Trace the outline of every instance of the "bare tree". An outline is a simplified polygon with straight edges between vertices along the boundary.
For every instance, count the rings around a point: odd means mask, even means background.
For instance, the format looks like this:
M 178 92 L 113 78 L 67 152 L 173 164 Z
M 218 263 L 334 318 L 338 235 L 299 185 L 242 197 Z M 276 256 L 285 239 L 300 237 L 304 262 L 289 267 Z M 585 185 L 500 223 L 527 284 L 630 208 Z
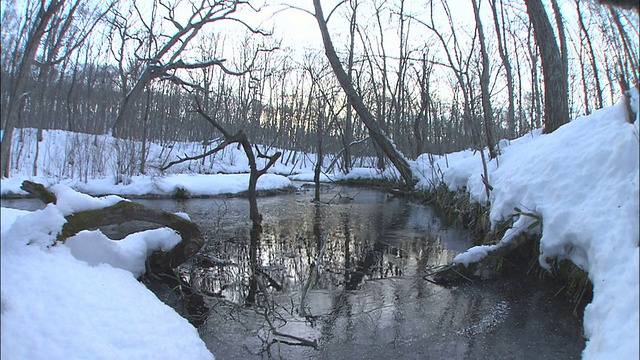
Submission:
M 21 105 L 30 95 L 29 82 L 31 71 L 34 65 L 39 67 L 42 80 L 48 78 L 51 67 L 59 64 L 67 59 L 71 53 L 83 44 L 85 40 L 108 11 L 115 5 L 116 1 L 90 8 L 80 0 L 69 2 L 62 0 L 38 1 L 27 1 L 24 12 L 26 20 L 20 35 L 23 41 L 16 41 L 15 46 L 12 50 L 17 65 L 12 69 L 7 100 L 7 106 L 4 116 L 5 121 L 0 154 L 2 177 L 9 177 L 11 169 L 11 153 L 13 133 L 19 119 Z M 42 49 L 43 39 L 46 35 L 46 49 Z M 84 23 L 73 26 L 74 23 L 79 21 L 80 17 Z M 45 55 L 40 59 L 36 59 L 41 51 Z M 81 12 L 83 16 L 78 16 L 76 12 Z
M 44 1 L 39 8 L 35 3 L 31 2 L 27 3 L 25 12 L 28 18 L 34 18 L 33 22 L 27 25 L 24 51 L 18 48 L 20 42 L 16 43 L 16 48 L 13 50 L 15 55 L 22 53 L 23 54 L 12 78 L 9 92 L 8 105 L 5 116 L 4 131 L 0 153 L 1 169 L 3 177 L 9 177 L 11 168 L 11 152 L 13 132 L 17 122 L 20 103 L 29 94 L 25 93 L 28 76 L 35 59 L 43 37 L 48 30 L 48 26 L 52 19 L 63 7 L 65 0 L 54 1 L 54 0 L 45 5 Z
M 602 94 L 602 88 L 600 82 L 600 78 L 598 68 L 596 64 L 596 56 L 594 51 L 591 37 L 588 31 L 584 21 L 584 17 L 580 7 L 581 0 L 575 0 L 576 5 L 576 9 L 578 17 L 578 23 L 582 36 L 586 42 L 588 54 L 587 57 L 589 60 L 591 66 L 592 74 L 594 80 L 596 103 L 596 108 L 602 108 L 604 104 Z M 588 114 L 589 110 L 586 104 L 585 110 Z M 585 83 L 585 88 L 587 86 Z
M 496 156 L 494 148 L 494 142 L 492 135 L 491 127 L 493 122 L 492 117 L 493 116 L 491 104 L 489 87 L 491 79 L 490 72 L 490 64 L 484 35 L 484 31 L 481 20 L 479 7 L 476 0 L 472 0 L 476 24 L 480 45 L 482 61 L 482 70 L 480 82 L 481 88 L 481 98 L 484 120 L 484 127 L 487 144 L 490 156 L 492 158 Z
M 489 3 L 491 7 L 497 39 L 499 54 L 506 74 L 505 74 L 507 83 L 508 97 L 508 104 L 507 119 L 508 123 L 514 126 L 515 120 L 515 105 L 513 77 L 513 73 L 508 54 L 506 36 L 506 31 L 501 31 L 500 21 L 499 21 L 498 17 L 496 0 L 491 0 Z M 502 1 L 500 1 L 501 18 L 503 27 L 505 25 L 504 16 L 504 8 L 502 5 Z
M 469 83 L 471 79 L 469 69 L 475 43 L 475 39 L 472 40 L 472 48 L 466 56 L 463 52 L 455 30 L 455 26 L 451 12 L 446 2 L 441 1 L 443 8 L 446 13 L 451 33 L 449 41 L 445 38 L 442 31 L 436 27 L 434 16 L 434 12 L 433 3 L 430 4 L 430 21 L 427 22 L 415 19 L 421 24 L 433 32 L 440 43 L 445 53 L 447 60 L 447 64 L 440 64 L 452 70 L 457 83 L 456 90 L 462 91 L 463 101 L 463 110 L 462 117 L 463 123 L 462 127 L 465 132 L 470 134 L 470 141 L 466 142 L 475 142 L 480 141 L 481 136 L 473 119 L 474 113 L 474 105 L 473 96 L 471 93 L 472 88 Z
M 638 72 L 640 69 L 637 59 L 632 55 L 632 45 L 626 30 L 621 23 L 619 11 L 613 7 L 609 5 L 609 11 L 611 19 L 617 30 L 619 39 L 622 44 L 622 47 L 624 51 L 624 61 L 618 57 L 619 64 L 618 67 L 618 81 L 623 91 L 628 90 L 630 81 L 627 78 L 626 74 L 633 74 L 635 75 L 631 80 L 636 83 L 640 82 Z
M 349 99 L 347 97 L 345 124 L 343 134 L 343 145 L 344 149 L 343 158 L 343 166 L 346 173 L 350 172 L 351 166 L 351 144 L 353 137 L 352 105 Z M 355 48 L 355 35 L 357 23 L 356 21 L 357 15 L 358 0 L 350 0 L 349 4 L 352 12 L 351 14 L 349 30 L 349 51 L 347 69 L 347 74 L 350 82 L 352 82 L 353 78 L 354 46 Z
M 325 19 L 321 5 L 319 0 L 314 0 L 315 16 L 321 32 L 326 54 L 336 76 L 347 96 L 361 119 L 368 129 L 372 138 L 381 148 L 385 154 L 396 167 L 404 181 L 406 186 L 411 188 L 415 185 L 416 181 L 413 176 L 412 171 L 407 161 L 386 135 L 382 131 L 378 123 L 364 103 L 362 99 L 357 93 L 353 85 L 343 67 L 337 55 L 330 36 L 327 25 L 327 19 Z
M 133 103 L 138 99 L 144 89 L 155 79 L 167 80 L 181 86 L 189 86 L 194 88 L 201 89 L 199 85 L 188 82 L 178 76 L 178 71 L 200 69 L 213 66 L 217 66 L 227 74 L 240 75 L 247 73 L 254 63 L 247 64 L 246 69 L 236 71 L 225 67 L 225 59 L 218 58 L 210 59 L 206 61 L 191 63 L 184 61 L 181 56 L 183 52 L 191 42 L 206 25 L 219 21 L 226 20 L 240 23 L 252 32 L 267 35 L 267 33 L 258 29 L 254 29 L 241 20 L 230 16 L 238 10 L 239 6 L 248 5 L 248 1 L 240 0 L 217 1 L 213 2 L 203 1 L 197 5 L 192 3 L 192 12 L 186 24 L 181 24 L 176 15 L 176 9 L 179 3 L 171 4 L 158 0 L 158 4 L 166 10 L 167 14 L 166 18 L 176 30 L 172 35 L 162 34 L 156 34 L 152 24 L 146 24 L 142 19 L 141 11 L 134 5 L 148 33 L 148 37 L 154 41 L 163 38 L 167 39 L 163 44 L 158 44 L 158 50 L 149 55 L 138 55 L 139 59 L 143 61 L 145 65 L 140 76 L 125 97 L 117 117 L 112 127 L 116 135 L 123 123 L 123 119 L 128 115 Z M 252 61 L 255 60 L 256 53 Z
M 423 144 L 426 140 L 423 131 L 426 126 L 429 130 L 433 130 L 429 123 L 432 116 L 433 105 L 432 96 L 430 89 L 430 83 L 433 70 L 433 64 L 427 61 L 428 49 L 425 49 L 421 63 L 421 72 L 416 68 L 416 75 L 419 79 L 420 91 L 420 107 L 419 112 L 415 118 L 414 123 L 413 130 L 416 142 L 416 157 L 423 153 Z

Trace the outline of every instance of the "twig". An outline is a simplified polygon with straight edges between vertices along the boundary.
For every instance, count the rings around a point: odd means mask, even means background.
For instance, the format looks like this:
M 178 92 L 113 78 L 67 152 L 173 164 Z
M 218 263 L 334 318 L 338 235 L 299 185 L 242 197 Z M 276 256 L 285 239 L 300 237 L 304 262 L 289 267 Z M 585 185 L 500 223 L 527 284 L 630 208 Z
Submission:
M 452 268 L 454 266 L 450 264 L 451 265 L 443 265 L 439 267 L 439 269 L 428 274 L 424 275 L 424 277 L 426 277 L 436 275 L 448 270 Z
M 307 339 L 293 335 L 288 334 L 280 332 L 276 328 L 273 324 L 269 316 L 268 310 L 266 307 L 263 312 L 259 313 L 264 317 L 271 331 L 271 333 L 275 336 L 283 337 L 289 339 L 295 340 L 299 342 L 298 344 L 290 344 L 290 345 L 308 346 L 317 349 L 318 346 L 317 339 L 311 341 Z M 288 342 L 280 341 L 283 343 L 289 344 Z
M 463 278 L 473 283 L 473 280 L 464 275 L 455 269 L 455 267 L 452 267 L 451 270 Z
M 312 347 L 316 350 L 318 346 L 317 339 L 314 339 L 313 341 L 292 335 L 282 333 L 272 328 L 272 333 L 276 336 L 284 337 L 287 338 L 298 341 L 300 343 L 291 343 L 281 340 L 275 340 L 274 338 L 274 341 L 279 341 L 286 344 L 300 346 L 307 346 Z

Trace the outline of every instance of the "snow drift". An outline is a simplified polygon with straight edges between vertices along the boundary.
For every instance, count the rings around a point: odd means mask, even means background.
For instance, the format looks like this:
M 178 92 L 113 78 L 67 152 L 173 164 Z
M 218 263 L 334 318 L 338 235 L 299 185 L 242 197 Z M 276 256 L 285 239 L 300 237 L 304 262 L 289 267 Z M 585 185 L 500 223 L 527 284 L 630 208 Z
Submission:
M 98 208 L 110 205 L 116 197 L 96 199 L 59 185 L 55 187 L 59 205 L 50 204 L 42 210 L 31 212 L 2 208 L 1 269 L 1 315 L 2 319 L 1 358 L 7 359 L 213 359 L 194 327 L 161 301 L 135 278 L 144 271 L 144 262 L 149 252 L 158 249 L 170 249 L 181 239 L 175 232 L 164 229 L 132 235 L 120 242 L 111 241 L 98 231 L 80 233 L 63 244 L 55 244 L 55 237 L 65 222 L 64 216 L 75 211 Z
M 536 132 L 511 142 L 503 142 L 502 155 L 489 163 L 489 182 L 493 188 L 489 201 L 491 205 L 490 216 L 493 223 L 512 217 L 515 221 L 513 229 L 505 235 L 501 242 L 510 241 L 514 232 L 526 231 L 531 222 L 527 216 L 518 214 L 517 208 L 543 218 L 540 238 L 540 266 L 549 269 L 549 259 L 568 259 L 587 272 L 594 287 L 593 301 L 586 308 L 584 319 L 585 335 L 588 341 L 583 354 L 584 359 L 637 359 L 639 355 L 639 237 L 639 181 L 638 122 L 629 124 L 625 104 L 621 101 L 613 107 L 602 109 L 589 116 L 579 118 L 546 135 Z M 443 178 L 451 190 L 465 188 L 473 199 L 483 202 L 487 200 L 481 178 L 482 171 L 480 155 L 460 157 L 460 161 L 449 160 L 450 167 L 443 167 Z M 455 258 L 455 262 L 466 263 L 477 261 L 498 245 L 474 247 Z M 632 107 L 637 109 L 637 94 Z M 443 166 L 440 158 L 435 164 Z

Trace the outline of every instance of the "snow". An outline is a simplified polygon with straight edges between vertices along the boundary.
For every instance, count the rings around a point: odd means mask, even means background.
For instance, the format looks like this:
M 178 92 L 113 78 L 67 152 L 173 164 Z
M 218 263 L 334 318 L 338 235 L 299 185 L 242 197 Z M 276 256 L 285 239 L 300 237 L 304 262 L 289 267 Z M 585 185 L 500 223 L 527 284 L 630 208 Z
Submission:
M 289 176 L 290 179 L 296 181 L 301 181 L 310 182 L 314 181 L 314 173 L 308 172 L 304 172 L 306 173 L 302 173 Z M 323 182 L 331 182 L 333 179 L 328 176 L 327 174 L 321 172 L 320 177 L 320 181 Z
M 119 202 L 125 200 L 120 197 L 112 195 L 99 198 L 95 198 L 89 195 L 77 192 L 65 185 L 61 184 L 57 184 L 51 187 L 51 191 L 55 194 L 57 199 L 56 202 L 57 207 L 65 216 L 75 213 L 83 211 L 95 210 L 114 205 Z
M 249 174 L 175 174 L 162 177 L 132 176 L 129 184 L 114 184 L 113 178 L 102 178 L 90 179 L 86 183 L 68 179 L 61 182 L 62 186 L 75 189 L 93 195 L 112 194 L 122 196 L 142 196 L 146 195 L 173 196 L 180 189 L 193 196 L 215 196 L 227 194 L 236 194 L 247 190 L 249 181 Z M 274 174 L 264 174 L 258 179 L 257 190 L 283 189 L 292 185 L 291 180 L 285 176 Z M 14 194 L 25 195 L 24 191 L 20 189 L 21 182 L 30 178 L 18 175 L 14 178 L 2 179 L 2 195 Z M 119 197 L 109 197 L 114 200 Z M 93 203 L 97 200 L 89 200 Z M 46 181 L 39 181 L 46 184 Z
M 489 253 L 502 247 L 513 240 L 517 236 L 528 230 L 535 222 L 535 218 L 524 216 L 520 216 L 518 220 L 514 223 L 512 227 L 506 231 L 504 236 L 499 243 L 492 245 L 482 245 L 471 248 L 461 254 L 457 255 L 454 259 L 455 262 L 463 264 L 467 266 L 471 263 L 477 262 L 485 258 Z
M 120 196 L 160 195 L 171 197 L 179 188 L 194 196 L 230 194 L 246 191 L 248 182 L 248 164 L 242 152 L 232 148 L 205 161 L 182 164 L 163 173 L 153 170 L 176 158 L 173 154 L 192 154 L 203 151 L 202 143 L 175 143 L 170 151 L 151 143 L 148 175 L 132 175 L 116 186 L 111 151 L 104 151 L 106 159 L 92 159 L 86 163 L 101 161 L 95 170 L 63 169 L 57 154 L 65 153 L 69 138 L 80 148 L 85 143 L 107 149 L 115 140 L 107 135 L 97 137 L 49 130 L 41 147 L 52 147 L 38 162 L 44 176 L 33 177 L 26 174 L 32 165 L 25 159 L 16 177 L 2 179 L 0 194 L 23 194 L 19 187 L 23 180 L 28 179 L 49 185 L 59 198 L 58 205 L 49 205 L 42 210 L 29 212 L 2 208 L 2 358 L 183 358 L 187 359 L 212 358 L 193 327 L 158 300 L 135 279 L 144 272 L 144 260 L 151 250 L 171 248 L 180 238 L 171 230 L 161 229 L 134 234 L 119 242 L 111 241 L 98 231 L 80 233 L 63 244 L 51 246 L 67 215 L 79 211 L 104 207 L 123 200 Z M 474 247 L 456 257 L 455 261 L 465 264 L 480 260 L 489 252 L 504 245 L 524 231 L 541 234 L 539 265 L 548 268 L 551 259 L 568 259 L 587 272 L 594 287 L 594 296 L 584 315 L 584 334 L 587 339 L 583 359 L 636 359 L 640 357 L 639 342 L 639 238 L 639 115 L 633 125 L 627 122 L 626 105 L 620 103 L 574 120 L 548 135 L 537 130 L 518 139 L 499 141 L 500 157 L 487 162 L 488 180 L 493 189 L 487 199 L 480 152 L 468 150 L 441 156 L 424 154 L 410 164 L 419 181 L 417 188 L 428 188 L 445 184 L 452 191 L 465 190 L 472 200 L 489 205 L 492 224 L 513 218 L 513 226 L 497 244 Z M 289 162 L 284 155 L 268 173 L 259 179 L 258 188 L 262 190 L 291 186 L 291 180 L 312 181 L 315 154 L 295 154 L 296 162 Z M 379 171 L 369 168 L 355 168 L 348 173 L 322 173 L 321 181 L 348 179 L 398 178 L 396 170 Z M 631 108 L 637 113 L 639 96 L 637 90 L 631 90 Z M 94 195 L 113 194 L 99 199 L 75 191 Z M 33 147 L 26 141 L 26 153 Z M 31 130 L 22 134 L 29 139 Z
M 621 102 L 614 106 L 574 120 L 547 136 L 537 132 L 512 142 L 502 149 L 499 164 L 494 160 L 489 163 L 489 181 L 493 188 L 490 198 L 490 217 L 494 225 L 499 221 L 512 217 L 517 219 L 513 229 L 529 230 L 524 220 L 533 221 L 531 217 L 517 214 L 516 208 L 542 217 L 542 229 L 533 229 L 541 232 L 539 263 L 542 267 L 549 268 L 549 259 L 568 259 L 587 272 L 594 287 L 594 298 L 585 311 L 584 322 L 585 336 L 588 340 L 582 356 L 586 359 L 639 359 L 639 247 L 639 179 L 638 126 L 627 122 L 626 106 Z M 482 169 L 480 155 L 470 156 L 458 155 L 459 161 L 449 161 L 450 167 L 444 169 L 444 180 L 451 190 L 465 188 L 476 201 L 486 201 L 485 188 L 478 183 Z M 467 265 L 484 257 L 488 251 L 501 246 L 513 238 L 513 233 L 508 233 L 498 245 L 475 247 L 456 257 L 454 261 Z
M 114 138 L 109 135 L 92 135 L 56 130 L 44 130 L 42 142 L 38 141 L 37 128 L 15 129 L 15 137 L 23 140 L 14 144 L 13 174 L 11 178 L 1 180 L 0 195 L 25 194 L 19 187 L 24 179 L 42 183 L 48 186 L 60 183 L 92 195 L 113 194 L 124 196 L 157 195 L 164 196 L 172 195 L 178 187 L 194 194 L 210 196 L 235 193 L 246 189 L 238 190 L 241 182 L 248 183 L 249 163 L 243 150 L 230 145 L 221 151 L 200 161 L 193 161 L 177 164 L 164 171 L 159 170 L 170 162 L 176 161 L 181 157 L 197 155 L 216 146 L 220 141 L 213 141 L 205 147 L 201 142 L 174 142 L 167 144 L 147 143 L 148 154 L 145 158 L 145 175 L 141 176 L 134 169 L 141 169 L 140 158 L 143 144 Z M 273 181 L 283 188 L 290 185 L 285 175 L 313 172 L 316 156 L 312 154 L 304 154 L 259 146 L 261 153 L 272 154 L 280 150 L 283 154 L 257 185 L 267 189 L 273 188 Z M 117 169 L 123 158 L 133 163 L 124 174 Z M 238 174 L 239 177 L 222 181 L 213 174 Z M 269 160 L 256 158 L 257 169 L 263 168 Z M 36 162 L 39 176 L 31 176 Z M 39 157 L 35 159 L 36 145 L 40 148 Z M 295 164 L 291 164 L 290 158 L 298 159 Z
M 144 271 L 144 261 L 149 251 L 156 249 L 169 249 L 179 241 L 178 235 L 164 228 L 131 235 L 120 242 L 111 241 L 99 232 L 83 232 L 64 243 L 54 245 L 55 236 L 65 222 L 63 215 L 71 209 L 96 208 L 96 203 L 82 194 L 74 193 L 67 188 L 58 187 L 57 195 L 65 205 L 61 208 L 51 204 L 40 210 L 31 212 L 2 208 L 1 271 L 1 359 L 213 359 L 194 327 L 161 301 L 135 278 Z M 110 203 L 110 199 L 102 199 L 103 205 Z
M 113 241 L 99 231 L 83 231 L 66 241 L 65 245 L 70 248 L 72 254 L 76 259 L 84 261 L 93 267 L 106 262 L 113 267 L 129 271 L 136 279 L 145 273 L 145 260 L 153 251 L 158 250 L 166 251 L 171 249 L 180 242 L 181 238 L 175 231 L 167 228 L 162 228 L 133 234 L 119 241 Z
M 348 173 L 340 172 L 333 173 L 331 174 L 321 173 L 320 178 L 321 182 L 341 181 L 352 180 L 364 180 L 386 178 L 393 178 L 398 176 L 396 170 L 388 168 L 383 171 L 374 168 L 354 167 Z M 289 176 L 290 180 L 301 181 L 314 181 L 314 172 L 304 172 L 298 174 Z
M 4 238 L 4 233 L 10 226 L 12 224 L 20 217 L 27 214 L 31 213 L 30 211 L 18 210 L 19 209 L 6 208 L 2 207 L 0 214 L 1 223 L 0 221 L 2 237 L 0 238 Z
M 106 179 L 99 181 L 93 181 L 86 184 L 79 183 L 75 186 L 80 190 L 92 194 L 103 194 L 110 193 L 124 196 L 131 195 L 152 195 L 171 196 L 179 189 L 186 190 L 191 196 L 213 196 L 225 194 L 235 194 L 247 190 L 249 181 L 249 174 L 219 174 L 215 175 L 197 174 L 177 174 L 153 178 L 139 176 L 133 177 L 131 183 L 127 185 L 120 184 L 114 185 Z M 258 179 L 257 190 L 281 189 L 292 185 L 290 180 L 285 176 L 273 174 L 265 174 Z

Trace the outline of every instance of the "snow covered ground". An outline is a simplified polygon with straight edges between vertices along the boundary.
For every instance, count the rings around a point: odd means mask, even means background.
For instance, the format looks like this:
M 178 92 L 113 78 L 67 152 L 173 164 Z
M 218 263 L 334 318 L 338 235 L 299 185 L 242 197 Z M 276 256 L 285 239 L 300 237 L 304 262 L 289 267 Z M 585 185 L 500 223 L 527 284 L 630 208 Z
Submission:
M 142 273 L 147 254 L 156 249 L 170 249 L 181 239 L 175 232 L 164 229 L 132 235 L 121 242 L 111 241 L 98 231 L 80 233 L 66 243 L 53 246 L 56 234 L 64 223 L 64 215 L 77 211 L 108 206 L 121 199 L 110 197 L 99 200 L 77 193 L 61 184 L 53 187 L 59 200 L 57 205 L 49 205 L 45 209 L 33 212 L 2 208 L 1 253 L 1 359 L 214 359 L 194 327 L 161 301 L 134 277 Z
M 184 164 L 167 175 L 130 176 L 124 184 L 114 185 L 114 177 L 107 172 L 56 170 L 59 160 L 52 152 L 38 160 L 43 177 L 20 175 L 1 181 L 1 194 L 22 193 L 19 187 L 24 178 L 52 185 L 60 200 L 57 204 L 32 213 L 2 208 L 2 358 L 130 358 L 189 359 L 212 358 L 194 328 L 158 300 L 134 279 L 143 271 L 142 263 L 150 250 L 171 247 L 178 237 L 173 232 L 164 230 L 136 234 L 119 243 L 112 242 L 98 232 L 81 233 L 63 245 L 50 246 L 63 222 L 63 215 L 91 207 L 104 206 L 120 198 L 110 197 L 98 200 L 75 192 L 71 188 L 92 194 L 115 194 L 129 196 L 148 194 L 171 195 L 180 187 L 193 195 L 213 195 L 245 191 L 248 183 L 247 174 L 224 175 L 215 173 L 223 170 L 235 173 L 248 170 L 247 163 L 230 149 L 228 154 L 204 163 Z M 490 204 L 492 222 L 514 217 L 514 227 L 502 241 L 521 231 L 534 231 L 542 234 L 540 264 L 545 268 L 551 258 L 568 259 L 588 272 L 594 287 L 594 298 L 585 311 L 584 326 L 588 341 L 583 354 L 584 359 L 636 359 L 640 357 L 639 342 L 639 184 L 638 123 L 628 124 L 625 106 L 620 103 L 573 121 L 547 136 L 538 131 L 515 140 L 500 142 L 501 157 L 488 163 L 489 182 L 493 188 L 488 200 L 481 177 L 483 173 L 480 153 L 467 151 L 441 156 L 423 155 L 411 164 L 421 187 L 431 187 L 442 181 L 452 190 L 465 188 L 473 200 Z M 275 189 L 291 185 L 291 180 L 311 181 L 314 155 L 300 154 L 297 162 L 279 162 L 275 172 L 292 176 L 269 174 L 262 177 L 258 185 L 260 189 Z M 327 174 L 323 179 L 398 177 L 394 171 L 380 173 L 372 169 L 357 169 L 348 174 Z M 464 263 L 481 258 L 489 248 L 475 247 L 455 260 Z M 66 138 L 81 139 L 81 135 L 50 132 L 51 143 L 64 144 Z M 158 163 L 167 151 L 152 146 L 150 164 Z M 541 227 L 529 229 L 534 217 L 518 214 L 517 208 L 542 219 Z M 633 105 L 637 113 L 638 99 L 636 91 Z M 104 145 L 112 140 L 100 138 Z
M 507 232 L 502 242 L 510 241 L 517 232 L 529 231 L 541 232 L 540 253 L 540 266 L 547 268 L 549 259 L 568 259 L 587 272 L 594 287 L 594 298 L 585 310 L 584 320 L 585 336 L 588 340 L 582 357 L 586 359 L 636 359 L 640 358 L 639 343 L 639 258 L 639 147 L 638 120 L 633 124 L 628 123 L 625 105 L 621 102 L 615 106 L 597 111 L 589 116 L 576 119 L 548 135 L 542 135 L 539 131 L 514 141 L 501 143 L 502 155 L 489 163 L 489 182 L 493 187 L 490 197 L 491 208 L 490 216 L 493 223 L 513 216 L 515 221 L 512 231 Z M 482 202 L 487 200 L 481 177 L 482 169 L 480 156 L 465 152 L 449 157 L 450 167 L 444 170 L 444 180 L 452 191 L 465 186 L 473 199 Z M 456 257 L 455 261 L 466 264 L 478 260 L 498 244 L 476 247 Z M 528 229 L 535 217 L 542 217 L 542 228 Z M 517 209 L 536 216 L 519 215 Z M 438 159 L 434 166 L 442 166 L 444 159 Z M 637 91 L 634 104 L 638 108 Z

